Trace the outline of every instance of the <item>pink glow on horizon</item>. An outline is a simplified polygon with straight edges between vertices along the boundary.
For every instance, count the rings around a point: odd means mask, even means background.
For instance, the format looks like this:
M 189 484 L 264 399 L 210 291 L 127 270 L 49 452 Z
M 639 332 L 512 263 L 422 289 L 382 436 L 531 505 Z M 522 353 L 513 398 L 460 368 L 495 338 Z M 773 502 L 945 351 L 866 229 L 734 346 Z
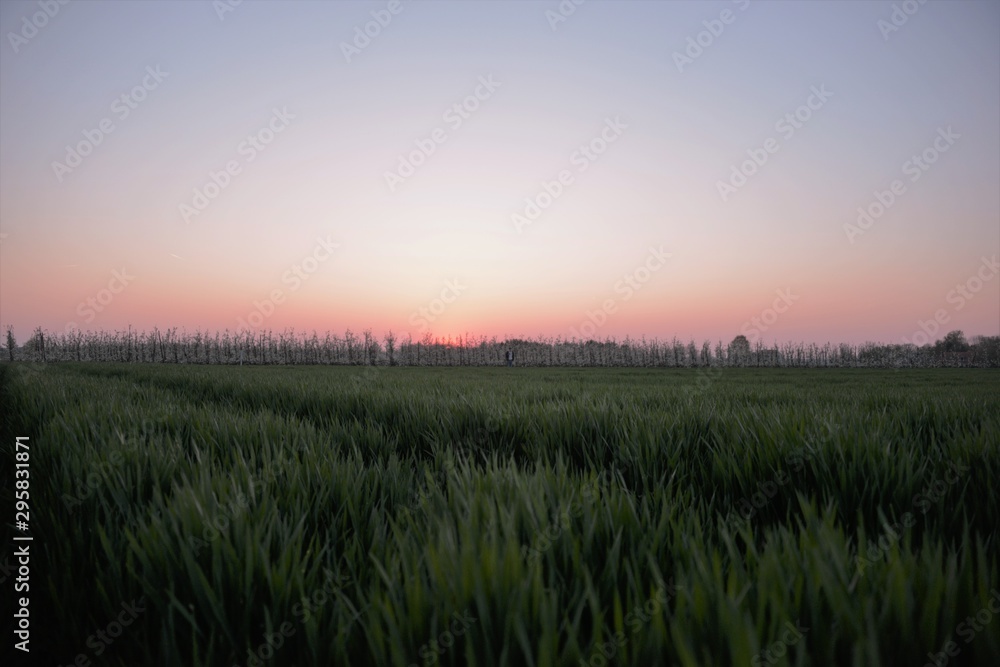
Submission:
M 1000 335 L 1000 279 L 982 263 L 1000 254 L 1000 44 L 996 39 L 997 3 L 931 3 L 888 43 L 874 27 L 885 9 L 877 3 L 761 3 L 688 69 L 679 73 L 669 53 L 711 14 L 701 2 L 597 2 L 553 32 L 544 20 L 546 3 L 420 3 L 351 63 L 329 35 L 347 35 L 371 10 L 363 3 L 245 3 L 223 23 L 197 2 L 90 3 L 51 22 L 26 51 L 0 60 L 0 279 L 0 323 L 23 341 L 34 328 L 235 330 L 243 321 L 276 331 L 359 332 L 448 335 L 647 338 L 726 342 L 752 329 L 762 342 L 900 342 L 938 316 L 937 334 Z M 53 168 L 154 65 L 170 73 L 68 174 L 55 176 Z M 730 196 L 720 197 L 719 185 L 776 131 L 775 120 L 801 108 L 817 85 L 833 94 Z M 390 187 L 385 177 L 440 128 L 444 136 L 407 176 Z M 885 208 L 866 230 L 849 232 L 861 208 Z M 1 33 L 20 25 L 20 5 L 4 2 Z M 213 183 L 218 192 L 195 216 L 181 213 Z M 930 149 L 935 157 L 913 180 L 905 166 Z M 472 96 L 476 106 L 456 123 L 446 113 Z M 550 200 L 526 227 L 513 221 L 546 197 Z M 796 295 L 787 309 L 769 314 L 780 289 Z M 250 155 L 244 142 L 266 130 L 272 139 Z M 115 271 L 135 276 L 123 290 L 109 291 Z M 933 147 L 946 127 L 957 138 L 944 152 Z M 884 207 L 887 189 L 898 179 L 905 190 Z M 653 248 L 671 256 L 647 273 Z M 623 289 L 626 277 L 644 276 L 640 289 Z M 442 296 L 454 280 L 464 287 L 453 298 Z M 960 285 L 977 286 L 968 298 L 954 296 Z M 483 76 L 500 85 L 480 95 Z M 288 121 L 275 131 L 276 108 Z M 239 172 L 221 178 L 231 162 Z

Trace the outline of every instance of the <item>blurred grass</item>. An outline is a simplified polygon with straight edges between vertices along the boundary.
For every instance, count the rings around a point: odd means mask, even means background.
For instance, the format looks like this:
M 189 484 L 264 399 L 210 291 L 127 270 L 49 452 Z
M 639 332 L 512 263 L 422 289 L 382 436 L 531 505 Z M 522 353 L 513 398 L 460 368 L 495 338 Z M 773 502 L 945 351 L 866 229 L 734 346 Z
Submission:
M 1000 664 L 1000 618 L 968 644 L 956 635 L 957 625 L 986 606 L 998 579 L 1000 374 L 976 370 L 916 371 L 727 369 L 706 385 L 694 370 L 278 367 L 243 368 L 57 364 L 33 374 L 0 363 L 3 453 L 11 461 L 15 434 L 31 436 L 33 610 L 48 620 L 36 646 L 59 665 L 87 652 L 87 637 L 113 620 L 122 603 L 146 595 L 147 611 L 100 657 L 101 664 L 242 665 L 286 621 L 293 629 L 268 662 L 275 665 L 545 665 L 614 664 L 751 665 L 794 624 L 809 628 L 775 664 L 923 664 L 951 638 L 963 652 L 949 664 Z M 439 640 L 461 615 L 476 619 L 446 646 Z M 893 540 L 886 533 L 909 511 L 912 525 Z M 969 468 L 950 484 L 949 463 Z

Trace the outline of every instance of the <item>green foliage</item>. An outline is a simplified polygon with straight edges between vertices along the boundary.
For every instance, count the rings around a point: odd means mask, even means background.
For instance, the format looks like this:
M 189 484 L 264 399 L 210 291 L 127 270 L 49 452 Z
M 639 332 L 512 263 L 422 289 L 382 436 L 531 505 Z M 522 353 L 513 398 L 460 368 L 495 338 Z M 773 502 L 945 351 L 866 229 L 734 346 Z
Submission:
M 935 347 L 947 353 L 960 352 L 965 352 L 969 350 L 969 345 L 962 330 L 955 330 L 948 333 L 943 339 L 936 342 Z
M 12 460 L 14 435 L 31 437 L 32 611 L 39 619 L 32 656 L 67 665 L 80 653 L 101 665 L 303 665 L 592 665 L 923 664 L 953 639 L 963 664 L 997 664 L 1000 658 L 1000 614 L 967 644 L 956 628 L 985 607 L 999 584 L 1000 375 L 979 369 L 898 371 L 745 369 L 705 370 L 349 367 L 238 367 L 59 363 L 40 374 L 0 363 L 3 455 Z M 143 596 L 147 608 L 98 659 L 86 640 L 114 620 L 123 603 Z M 268 637 L 281 639 L 279 648 L 262 651 Z

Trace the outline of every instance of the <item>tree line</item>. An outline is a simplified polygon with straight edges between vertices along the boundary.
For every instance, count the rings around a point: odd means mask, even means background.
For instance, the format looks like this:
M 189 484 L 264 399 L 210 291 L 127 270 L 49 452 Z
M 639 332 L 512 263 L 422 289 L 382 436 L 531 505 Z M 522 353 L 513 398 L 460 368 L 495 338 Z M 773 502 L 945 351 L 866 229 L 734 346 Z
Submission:
M 367 329 L 357 334 L 348 329 L 343 335 L 270 331 L 178 332 L 177 328 L 147 332 L 137 330 L 49 333 L 38 328 L 23 345 L 18 345 L 9 327 L 1 357 L 10 361 L 60 362 L 65 361 L 156 363 L 287 365 L 311 364 L 401 366 L 503 366 L 507 349 L 513 351 L 516 366 L 681 367 L 857 367 L 880 368 L 1000 367 L 1000 336 L 978 336 L 968 341 L 962 331 L 953 331 L 931 345 L 877 343 L 822 345 L 802 343 L 766 344 L 738 335 L 729 344 L 702 342 L 638 338 L 585 340 L 539 337 L 535 339 L 462 336 L 442 339 L 426 334 L 419 340 L 399 338 L 390 331 L 380 339 Z

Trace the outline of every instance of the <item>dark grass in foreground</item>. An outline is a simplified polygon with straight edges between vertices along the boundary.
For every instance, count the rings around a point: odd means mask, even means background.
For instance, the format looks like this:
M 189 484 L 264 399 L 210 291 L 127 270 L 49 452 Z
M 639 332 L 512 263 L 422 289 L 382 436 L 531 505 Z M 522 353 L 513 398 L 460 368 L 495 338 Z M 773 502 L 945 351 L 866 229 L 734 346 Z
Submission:
M 1000 372 L 972 370 L 905 371 L 730 369 L 709 376 L 692 370 L 324 368 L 243 368 L 62 364 L 37 367 L 2 363 L 4 506 L 13 514 L 13 436 L 31 436 L 33 658 L 64 666 L 83 656 L 96 665 L 641 665 L 894 664 L 920 666 L 949 648 L 948 664 L 1000 664 L 1000 493 Z M 130 620 L 116 639 L 106 632 L 119 617 Z

